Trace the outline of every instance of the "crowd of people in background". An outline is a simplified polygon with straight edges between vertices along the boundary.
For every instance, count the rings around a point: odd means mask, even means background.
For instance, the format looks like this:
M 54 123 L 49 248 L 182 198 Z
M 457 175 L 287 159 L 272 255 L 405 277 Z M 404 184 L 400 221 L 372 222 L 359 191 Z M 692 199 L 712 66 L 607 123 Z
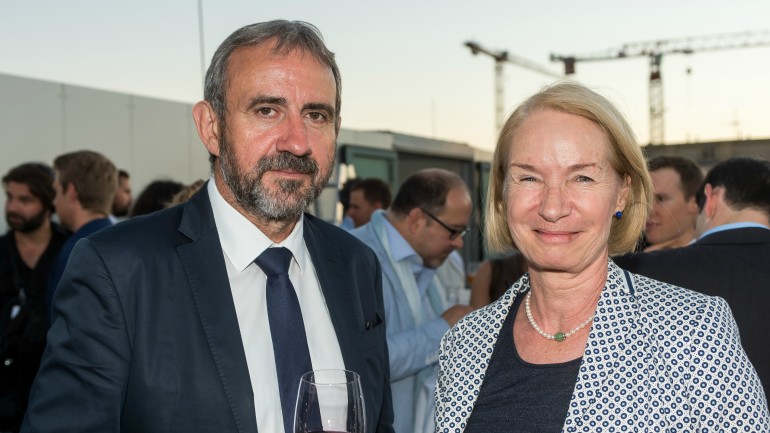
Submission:
M 220 46 L 207 74 L 205 97 L 193 110 L 198 132 L 211 157 L 211 178 L 187 184 L 168 179 L 156 179 L 135 195 L 130 174 L 97 152 L 82 150 L 57 156 L 50 162 L 24 162 L 2 175 L 8 231 L 0 239 L 0 432 L 151 431 L 160 424 L 184 431 L 292 431 L 298 373 L 323 368 L 354 370 L 361 378 L 369 432 L 400 433 L 523 431 L 641 431 L 769 431 L 767 396 L 770 391 L 770 335 L 764 313 L 770 302 L 770 162 L 750 157 L 731 158 L 703 171 L 693 160 L 673 155 L 645 160 L 626 121 L 610 102 L 582 85 L 561 82 L 527 99 L 506 121 L 495 149 L 486 203 L 474 203 L 464 178 L 438 167 L 411 173 L 392 196 L 389 181 L 361 174 L 338 189 L 344 217 L 337 228 L 307 213 L 331 175 L 340 106 L 340 71 L 316 29 L 306 23 L 275 21 L 242 27 Z M 460 252 L 474 214 L 483 205 L 485 258 L 470 276 Z M 253 111 L 253 124 L 234 114 Z
M 105 156 L 93 151 L 77 151 L 58 156 L 53 161 L 53 166 L 40 162 L 23 163 L 10 169 L 2 178 L 2 186 L 5 192 L 5 219 L 9 229 L 0 239 L 0 354 L 4 367 L 0 369 L 0 431 L 18 431 L 25 411 L 31 386 L 38 369 L 45 345 L 45 337 L 50 324 L 51 308 L 56 290 L 77 241 L 127 218 L 156 211 L 188 199 L 191 194 L 177 197 L 180 191 L 190 188 L 198 189 L 203 183 L 202 179 L 187 187 L 177 182 L 162 180 L 149 184 L 134 203 L 128 171 L 120 170 Z

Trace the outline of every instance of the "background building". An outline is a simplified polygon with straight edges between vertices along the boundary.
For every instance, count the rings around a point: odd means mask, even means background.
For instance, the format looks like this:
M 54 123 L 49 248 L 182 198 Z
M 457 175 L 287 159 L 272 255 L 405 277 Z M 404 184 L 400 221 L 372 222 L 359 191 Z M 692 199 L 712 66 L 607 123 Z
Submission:
M 208 155 L 197 134 L 191 113 L 192 104 L 177 102 L 8 75 L 0 74 L 0 150 L 0 173 L 5 173 L 12 167 L 24 162 L 36 161 L 50 164 L 58 154 L 88 148 L 104 154 L 120 168 L 129 170 L 135 197 L 150 181 L 166 178 L 185 183 L 209 177 Z M 475 208 L 470 235 L 466 239 L 463 255 L 467 261 L 476 261 L 484 257 L 480 223 L 483 219 L 483 200 L 488 181 L 491 153 L 463 143 L 428 138 L 388 131 L 357 131 L 343 128 L 339 134 L 337 164 L 331 181 L 311 211 L 327 221 L 335 222 L 341 219 L 341 209 L 337 203 L 337 187 L 350 177 L 377 177 L 388 183 L 394 193 L 402 181 L 417 170 L 428 167 L 439 167 L 458 173 L 470 186 Z M 759 156 L 770 160 L 770 139 L 698 143 L 692 144 L 645 146 L 644 150 L 648 158 L 663 154 L 686 156 L 696 161 L 705 170 L 720 161 L 736 155 Z M 5 219 L 0 219 L 0 233 L 6 230 Z M 0 199 L 0 206 L 5 206 L 4 194 Z
M 689 158 L 693 160 L 706 172 L 717 163 L 735 156 L 748 156 L 759 157 L 770 161 L 770 139 L 755 139 L 751 140 L 719 141 L 666 145 L 655 145 L 645 146 L 643 149 L 648 159 L 661 155 L 675 155 Z
M 0 161 L 0 174 L 23 162 L 34 161 L 50 164 L 58 154 L 87 148 L 99 152 L 130 173 L 135 198 L 152 180 L 167 178 L 188 184 L 209 177 L 208 155 L 197 134 L 191 113 L 192 104 L 157 99 L 58 83 L 0 74 L 0 122 L 2 157 Z M 474 203 L 480 204 L 488 175 L 490 153 L 475 149 L 466 144 L 383 131 L 356 131 L 343 128 L 339 134 L 337 165 L 331 181 L 311 212 L 332 223 L 341 220 L 341 211 L 337 205 L 337 187 L 350 177 L 377 177 L 388 183 L 394 193 L 402 181 L 416 170 L 427 167 L 440 167 L 459 173 L 471 187 Z M 478 260 L 482 255 L 479 226 L 480 209 L 474 219 L 474 230 L 463 252 L 467 259 Z M 0 233 L 8 229 L 3 218 L 0 222 Z M 5 206 L 4 194 L 0 199 L 0 206 Z

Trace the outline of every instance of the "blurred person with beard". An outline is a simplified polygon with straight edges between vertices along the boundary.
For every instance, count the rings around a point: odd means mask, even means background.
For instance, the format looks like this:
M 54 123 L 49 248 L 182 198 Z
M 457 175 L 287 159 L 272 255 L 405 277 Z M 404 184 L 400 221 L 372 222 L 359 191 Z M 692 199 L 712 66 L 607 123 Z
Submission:
M 301 373 L 321 369 L 346 369 L 359 373 L 365 402 L 367 433 L 393 431 L 380 269 L 375 254 L 347 232 L 302 212 L 321 192 L 331 175 L 340 123 L 340 75 L 332 52 L 327 49 L 317 29 L 308 23 L 281 20 L 249 25 L 234 32 L 217 48 L 205 79 L 204 100 L 195 105 L 192 112 L 199 136 L 210 154 L 212 178 L 186 203 L 120 223 L 78 243 L 57 294 L 46 352 L 33 388 L 22 431 L 27 432 L 259 432 L 293 432 L 294 407 Z M 274 308 L 276 301 L 286 308 L 281 313 Z
M 436 271 L 455 250 L 462 248 L 472 210 L 471 198 L 466 183 L 457 175 L 444 169 L 424 169 L 407 178 L 400 187 L 389 209 L 374 211 L 369 222 L 351 232 L 375 251 L 382 265 L 382 280 L 385 304 L 385 315 L 390 361 L 390 375 L 394 406 L 394 428 L 397 433 L 413 433 L 433 432 L 433 393 L 438 362 L 439 341 L 445 332 L 472 309 L 466 305 L 450 305 L 445 296 L 446 292 Z
M 338 192 L 338 200 L 342 207 L 342 220 L 339 226 L 348 231 L 355 229 L 355 224 L 352 218 L 347 214 L 350 207 L 350 197 L 352 188 L 363 179 L 356 177 L 346 180 Z
M 51 220 L 54 196 L 52 168 L 36 163 L 26 163 L 13 168 L 1 179 L 6 195 L 5 216 L 9 231 L 0 238 L 0 342 L 0 348 L 3 364 L 0 368 L 0 431 L 18 431 L 26 408 L 28 392 L 39 365 L 45 343 L 45 296 L 47 280 L 55 259 L 67 238 L 67 233 Z
M 118 173 L 118 186 L 113 200 L 112 211 L 110 217 L 113 223 L 121 221 L 127 217 L 133 201 L 132 192 L 129 173 L 125 170 L 119 168 Z

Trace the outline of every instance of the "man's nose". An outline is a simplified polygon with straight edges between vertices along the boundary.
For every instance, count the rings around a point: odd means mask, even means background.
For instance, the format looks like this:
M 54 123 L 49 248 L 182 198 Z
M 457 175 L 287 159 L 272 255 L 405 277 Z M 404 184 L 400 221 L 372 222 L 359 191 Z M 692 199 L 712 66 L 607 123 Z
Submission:
M 296 156 L 302 156 L 309 155 L 312 151 L 312 146 L 310 140 L 310 136 L 308 132 L 308 127 L 301 115 L 289 115 L 281 124 L 281 136 L 278 141 L 276 150 L 280 152 L 282 151 L 289 152 Z
M 18 201 L 10 198 L 6 201 L 5 206 L 5 211 L 8 212 L 13 212 L 18 213 Z

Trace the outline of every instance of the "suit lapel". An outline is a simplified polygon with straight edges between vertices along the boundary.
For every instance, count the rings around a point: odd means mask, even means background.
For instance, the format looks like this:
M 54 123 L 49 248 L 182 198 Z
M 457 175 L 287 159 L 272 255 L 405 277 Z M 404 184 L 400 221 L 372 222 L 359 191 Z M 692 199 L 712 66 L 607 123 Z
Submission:
M 239 432 L 253 432 L 257 431 L 252 388 L 233 300 L 228 280 L 224 259 L 209 200 L 206 185 L 185 206 L 179 230 L 191 239 L 190 243 L 182 245 L 177 248 L 182 263 L 184 267 L 207 341 L 231 408 Z
M 360 305 L 354 301 L 359 298 L 347 272 L 342 256 L 333 239 L 327 238 L 318 226 L 312 216 L 304 215 L 304 239 L 313 263 L 340 347 L 346 369 L 358 372 L 366 371 L 367 367 L 360 353 L 360 343 L 364 329 L 356 318 L 364 316 Z

